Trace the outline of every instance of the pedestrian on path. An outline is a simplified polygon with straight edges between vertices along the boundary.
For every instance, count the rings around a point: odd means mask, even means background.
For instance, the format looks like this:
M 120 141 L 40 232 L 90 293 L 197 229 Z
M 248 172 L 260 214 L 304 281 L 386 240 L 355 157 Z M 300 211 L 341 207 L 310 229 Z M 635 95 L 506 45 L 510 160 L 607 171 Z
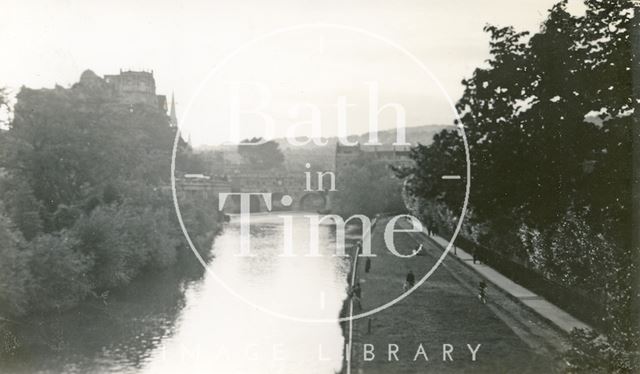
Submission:
M 413 287 L 415 283 L 415 276 L 411 269 L 409 270 L 406 276 L 406 277 L 403 288 L 403 292 L 405 292 Z
M 406 281 L 410 287 L 413 287 L 415 283 L 415 276 L 411 269 L 408 272 L 406 277 Z
M 367 256 L 365 263 L 365 273 L 369 273 L 371 266 L 371 259 L 368 257 Z
M 100 294 L 100 297 L 104 305 L 107 306 L 108 302 L 107 302 L 109 295 L 110 291 L 108 289 Z
M 483 304 L 486 304 L 486 293 L 487 285 L 485 281 L 483 280 L 482 279 L 479 283 L 479 294 L 478 296 L 480 300 Z
M 361 287 L 359 282 L 357 282 L 352 288 L 350 295 L 352 298 L 354 305 L 359 309 L 357 310 L 362 310 L 361 297 L 361 291 L 362 293 Z

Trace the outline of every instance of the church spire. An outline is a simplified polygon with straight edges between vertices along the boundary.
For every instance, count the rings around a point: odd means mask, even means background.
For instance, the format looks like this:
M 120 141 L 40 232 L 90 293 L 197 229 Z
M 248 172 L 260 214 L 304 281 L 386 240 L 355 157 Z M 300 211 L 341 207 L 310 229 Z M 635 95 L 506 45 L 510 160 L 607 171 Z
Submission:
M 177 127 L 178 123 L 175 106 L 174 94 L 172 91 L 170 110 L 170 126 L 173 127 Z

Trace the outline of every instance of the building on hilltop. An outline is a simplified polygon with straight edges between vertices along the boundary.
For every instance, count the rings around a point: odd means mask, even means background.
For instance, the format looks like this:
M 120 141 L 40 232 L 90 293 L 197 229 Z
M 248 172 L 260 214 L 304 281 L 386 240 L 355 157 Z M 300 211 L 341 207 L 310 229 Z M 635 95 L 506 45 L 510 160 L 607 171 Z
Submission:
M 156 89 L 155 80 L 153 75 L 153 71 L 124 71 L 121 69 L 119 74 L 115 75 L 104 75 L 104 82 L 112 89 L 114 94 L 118 100 L 126 104 L 144 104 L 158 107 L 158 108 L 167 113 L 167 101 L 165 95 L 156 95 Z
M 175 109 L 175 105 L 172 95 L 171 112 L 169 116 L 168 112 L 166 96 L 156 94 L 156 86 L 153 71 L 126 71 L 120 70 L 120 73 L 116 75 L 105 75 L 103 79 L 91 70 L 86 70 L 81 74 L 79 82 L 72 85 L 71 90 L 76 94 L 86 98 L 101 98 L 128 106 L 139 105 L 144 105 L 160 111 L 168 116 L 170 127 L 177 127 L 177 118 Z M 52 90 L 62 92 L 67 89 L 57 86 Z
M 66 92 L 72 92 L 79 97 L 90 99 L 100 98 L 131 106 L 140 104 L 151 106 L 155 109 L 159 109 L 166 114 L 168 110 L 166 96 L 156 94 L 156 86 L 152 71 L 122 71 L 117 75 L 105 75 L 103 79 L 91 70 L 87 69 L 82 73 L 78 82 L 73 84 L 69 89 L 58 85 L 51 89 L 47 88 L 33 89 L 22 86 L 21 91 L 39 92 L 41 93 L 50 92 L 62 94 Z M 172 105 L 172 114 L 175 118 L 175 106 Z

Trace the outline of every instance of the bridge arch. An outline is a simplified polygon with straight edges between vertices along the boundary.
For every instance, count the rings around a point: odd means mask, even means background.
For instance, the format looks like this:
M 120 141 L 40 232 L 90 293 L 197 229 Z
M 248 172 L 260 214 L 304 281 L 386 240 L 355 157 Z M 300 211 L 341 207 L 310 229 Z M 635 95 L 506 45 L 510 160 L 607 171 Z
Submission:
M 289 195 L 287 193 L 283 192 L 273 192 L 272 195 L 271 199 L 272 207 L 272 211 L 285 211 L 292 210 L 292 206 L 286 206 L 282 204 L 282 199 L 285 195 Z

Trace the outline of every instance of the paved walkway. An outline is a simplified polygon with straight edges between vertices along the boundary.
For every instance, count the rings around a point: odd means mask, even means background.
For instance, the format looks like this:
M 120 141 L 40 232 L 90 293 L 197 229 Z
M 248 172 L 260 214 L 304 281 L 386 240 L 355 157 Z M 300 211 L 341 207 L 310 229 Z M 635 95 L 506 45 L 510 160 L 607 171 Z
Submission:
M 468 266 L 485 278 L 495 286 L 512 296 L 547 320 L 566 332 L 570 332 L 574 328 L 592 329 L 591 327 L 577 319 L 538 295 L 514 282 L 488 266 L 478 262 L 474 264 L 472 255 L 457 247 L 452 247 L 449 255 L 456 257 Z M 436 235 L 429 237 L 444 249 L 448 246 L 449 241 Z M 424 234 L 428 236 L 425 229 Z

